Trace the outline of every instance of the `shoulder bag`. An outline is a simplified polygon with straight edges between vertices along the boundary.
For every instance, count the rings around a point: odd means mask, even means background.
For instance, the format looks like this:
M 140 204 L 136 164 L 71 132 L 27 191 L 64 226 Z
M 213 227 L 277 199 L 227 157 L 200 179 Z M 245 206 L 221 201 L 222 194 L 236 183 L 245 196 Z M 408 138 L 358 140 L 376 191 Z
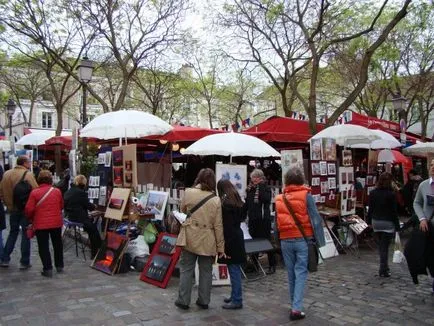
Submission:
M 171 234 L 176 234 L 177 236 L 180 232 L 181 228 L 181 224 L 178 220 L 174 215 L 172 211 L 167 217 L 165 224 L 167 232 Z M 186 220 L 191 217 L 191 215 L 209 200 L 215 196 L 216 195 L 212 194 L 203 199 L 195 205 L 192 209 L 187 212 Z
M 318 269 L 319 253 L 317 245 L 315 241 L 309 241 L 305 234 L 304 229 L 297 217 L 288 200 L 285 195 L 286 194 L 282 194 L 283 200 L 288 210 L 292 216 L 295 222 L 295 223 L 302 234 L 308 246 L 308 271 L 311 273 L 316 272 Z
M 26 235 L 28 239 L 32 239 L 35 235 L 35 231 L 33 227 L 33 224 L 29 224 L 26 228 Z M 48 196 L 54 188 L 52 186 L 44 195 L 36 204 L 36 207 L 38 207 Z

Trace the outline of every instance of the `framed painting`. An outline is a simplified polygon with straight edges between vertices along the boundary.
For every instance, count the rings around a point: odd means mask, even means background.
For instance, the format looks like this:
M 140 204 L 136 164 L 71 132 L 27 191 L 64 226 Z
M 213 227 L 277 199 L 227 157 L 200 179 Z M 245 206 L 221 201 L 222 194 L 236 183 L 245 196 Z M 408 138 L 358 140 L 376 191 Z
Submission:
M 166 206 L 168 199 L 169 193 L 165 192 L 150 190 L 147 197 L 146 203 L 144 208 L 145 214 L 154 214 L 156 220 L 162 220 L 165 212 Z
M 281 153 L 281 158 L 282 180 L 282 184 L 284 184 L 284 177 L 287 171 L 292 167 L 296 167 L 300 168 L 304 175 L 304 163 L 303 159 L 302 150 L 300 149 L 296 149 L 298 150 L 282 150 Z
M 101 246 L 91 265 L 91 267 L 107 274 L 112 275 L 116 273 L 124 253 L 127 247 L 128 242 L 128 238 L 126 236 L 117 234 L 113 232 L 107 232 L 106 236 Z
M 161 288 L 166 288 L 181 253 L 181 248 L 176 246 L 177 236 L 169 233 L 160 233 L 149 258 L 140 276 L 140 280 L 157 286 Z

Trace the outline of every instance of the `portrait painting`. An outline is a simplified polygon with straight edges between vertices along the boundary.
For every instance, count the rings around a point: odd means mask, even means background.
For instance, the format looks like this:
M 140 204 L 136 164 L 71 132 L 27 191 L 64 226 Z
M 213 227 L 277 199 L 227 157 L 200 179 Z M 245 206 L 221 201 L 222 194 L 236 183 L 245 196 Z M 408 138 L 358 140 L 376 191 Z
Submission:
M 322 149 L 322 144 L 321 139 L 311 139 L 310 143 L 311 147 L 310 145 L 311 160 L 321 160 L 322 158 L 322 153 L 321 155 Z

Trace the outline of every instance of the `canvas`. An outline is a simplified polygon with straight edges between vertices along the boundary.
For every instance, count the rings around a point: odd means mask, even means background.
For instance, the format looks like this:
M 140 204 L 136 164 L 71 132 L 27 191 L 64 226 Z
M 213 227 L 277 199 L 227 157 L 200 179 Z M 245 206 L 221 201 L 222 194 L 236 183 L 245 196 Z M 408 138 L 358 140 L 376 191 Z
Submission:
M 91 265 L 91 267 L 98 270 L 110 275 L 116 273 L 128 243 L 128 238 L 125 236 L 117 234 L 113 232 L 107 232 L 106 237 L 102 245 L 94 259 Z
M 281 158 L 282 180 L 282 184 L 284 184 L 284 177 L 289 168 L 295 166 L 299 168 L 302 170 L 304 175 L 304 171 L 303 158 L 302 151 L 303 150 L 299 149 L 297 150 L 282 150 L 281 153 Z
M 147 200 L 144 209 L 145 214 L 154 214 L 156 220 L 162 220 L 164 216 L 169 193 L 165 192 L 150 190 L 147 196 Z
M 158 286 L 162 288 L 166 288 L 181 253 L 181 248 L 176 246 L 177 237 L 178 236 L 166 233 L 160 233 L 149 258 L 141 274 L 140 280 Z
M 230 180 L 237 190 L 242 199 L 246 196 L 247 181 L 247 167 L 244 165 L 224 164 L 216 163 L 216 179 L 217 183 L 220 179 Z

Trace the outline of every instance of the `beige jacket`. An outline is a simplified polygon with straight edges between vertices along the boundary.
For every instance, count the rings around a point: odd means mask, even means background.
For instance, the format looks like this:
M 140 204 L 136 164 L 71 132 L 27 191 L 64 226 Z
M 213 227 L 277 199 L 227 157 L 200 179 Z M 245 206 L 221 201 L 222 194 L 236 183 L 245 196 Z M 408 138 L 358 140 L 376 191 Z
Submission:
M 15 186 L 21 179 L 24 173 L 27 169 L 23 166 L 16 165 L 15 168 L 9 170 L 4 173 L 3 178 L 0 184 L 0 198 L 2 198 L 9 211 L 11 211 L 14 209 L 13 204 L 13 190 Z M 32 187 L 34 189 L 38 187 L 38 185 L 32 172 L 28 171 L 25 177 L 25 179 Z
M 224 252 L 224 240 L 222 218 L 221 203 L 219 197 L 217 196 L 210 199 L 192 214 L 192 216 L 183 223 L 177 242 L 177 245 L 182 247 L 186 250 L 198 255 L 207 256 L 213 256 Z M 210 195 L 212 192 L 203 191 L 198 188 L 188 188 L 185 192 L 180 208 L 182 212 L 186 213 L 204 198 Z

